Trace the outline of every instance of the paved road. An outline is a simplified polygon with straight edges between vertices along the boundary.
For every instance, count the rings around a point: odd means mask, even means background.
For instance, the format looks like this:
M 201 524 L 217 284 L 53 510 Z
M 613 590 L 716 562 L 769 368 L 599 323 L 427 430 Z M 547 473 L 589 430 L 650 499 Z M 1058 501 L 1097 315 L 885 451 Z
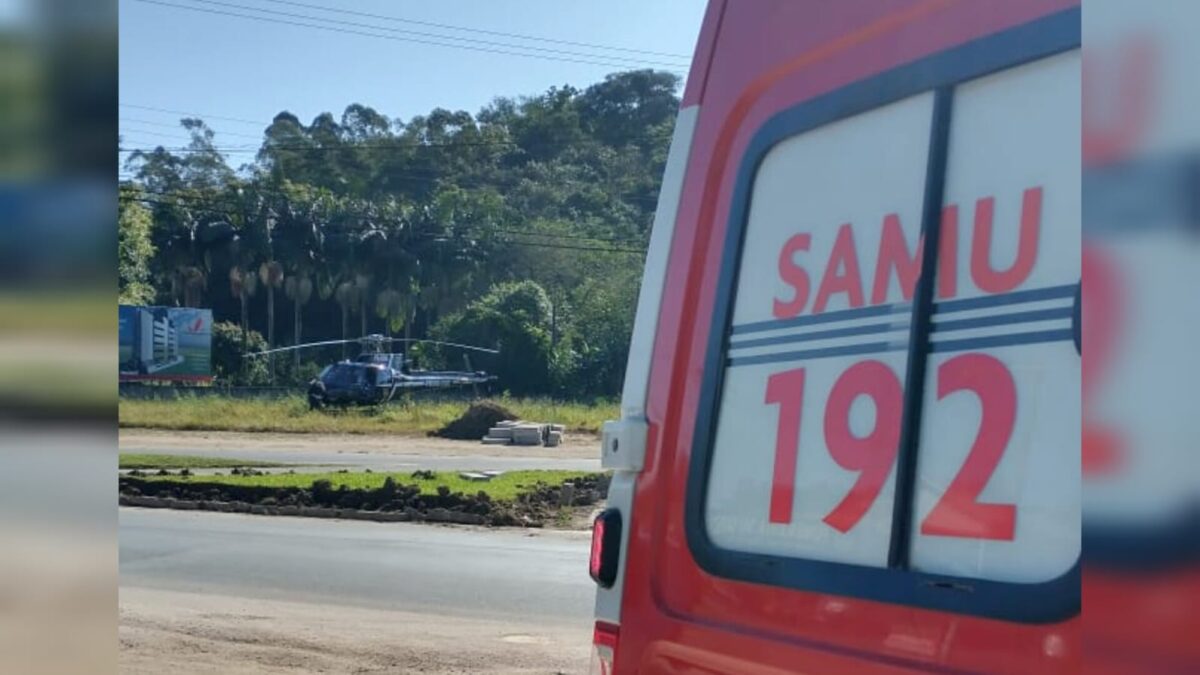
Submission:
M 373 471 L 410 471 L 420 469 L 454 471 L 553 469 L 579 471 L 600 471 L 600 459 L 528 457 L 514 456 L 503 457 L 475 455 L 459 456 L 432 456 L 428 454 L 380 454 L 364 452 L 323 452 L 307 450 L 294 452 L 275 450 L 142 447 L 121 447 L 121 452 L 129 452 L 226 458 L 247 461 L 269 461 L 310 466 L 327 465 L 355 469 L 369 468 Z
M 586 573 L 589 542 L 584 532 L 461 529 L 402 523 L 375 523 L 122 508 L 119 515 L 120 586 L 232 596 L 332 604 L 443 615 L 447 614 L 546 623 L 569 621 L 588 626 L 595 592 Z
M 593 588 L 585 573 L 588 544 L 586 533 L 474 529 L 123 508 L 119 510 L 121 671 L 130 675 L 158 675 L 165 672 L 213 675 L 258 675 L 264 671 L 304 675 L 335 672 L 415 672 L 437 675 L 483 672 L 519 674 L 585 672 L 589 655 Z

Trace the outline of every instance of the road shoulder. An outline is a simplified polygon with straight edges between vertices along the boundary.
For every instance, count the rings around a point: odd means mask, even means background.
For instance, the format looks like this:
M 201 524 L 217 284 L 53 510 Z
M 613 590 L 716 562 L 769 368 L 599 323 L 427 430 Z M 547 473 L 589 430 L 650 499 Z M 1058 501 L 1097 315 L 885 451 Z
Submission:
M 264 452 L 277 451 L 295 453 L 326 453 L 420 455 L 444 457 L 466 456 L 507 457 L 513 456 L 570 459 L 593 459 L 599 456 L 599 439 L 592 434 L 569 434 L 558 448 L 485 445 L 475 441 L 463 441 L 412 435 L 322 434 L 229 432 L 213 431 L 174 431 L 123 427 L 119 429 L 118 441 L 121 452 L 187 450 L 196 452 L 234 448 Z
M 274 672 L 282 673 L 375 672 L 467 673 L 472 672 L 525 673 L 581 672 L 586 669 L 589 641 L 587 626 L 535 625 L 329 605 L 239 598 L 220 595 L 122 587 L 120 595 L 120 663 L 123 674 L 155 674 L 173 672 L 232 674 Z

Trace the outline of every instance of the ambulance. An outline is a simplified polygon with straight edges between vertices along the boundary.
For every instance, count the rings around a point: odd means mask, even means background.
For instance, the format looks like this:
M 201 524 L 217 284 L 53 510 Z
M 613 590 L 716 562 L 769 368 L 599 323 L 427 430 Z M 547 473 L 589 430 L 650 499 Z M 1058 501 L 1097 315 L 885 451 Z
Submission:
M 672 139 L 645 267 L 621 403 L 621 418 L 605 425 L 601 464 L 614 472 L 607 506 L 594 523 L 589 571 L 597 586 L 592 671 L 605 674 L 708 673 L 1076 672 L 1080 666 L 1081 492 L 1081 10 L 1076 0 L 710 0 Z

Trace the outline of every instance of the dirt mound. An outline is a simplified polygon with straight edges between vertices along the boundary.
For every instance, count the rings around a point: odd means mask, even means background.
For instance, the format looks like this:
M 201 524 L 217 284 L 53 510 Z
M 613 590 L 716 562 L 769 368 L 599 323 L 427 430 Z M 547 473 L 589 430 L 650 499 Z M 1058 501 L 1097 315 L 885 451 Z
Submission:
M 489 429 L 501 421 L 517 419 L 517 415 L 496 402 L 490 401 L 481 401 L 471 405 L 463 415 L 430 434 L 445 438 L 463 440 L 478 440 L 487 435 Z

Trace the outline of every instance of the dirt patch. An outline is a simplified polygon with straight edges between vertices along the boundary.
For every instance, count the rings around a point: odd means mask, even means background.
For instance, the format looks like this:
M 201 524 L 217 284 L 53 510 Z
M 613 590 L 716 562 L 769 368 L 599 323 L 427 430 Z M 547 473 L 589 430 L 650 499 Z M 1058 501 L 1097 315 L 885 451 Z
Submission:
M 431 433 L 431 435 L 445 438 L 463 440 L 478 440 L 484 437 L 490 428 L 503 421 L 518 419 L 517 415 L 500 404 L 493 401 L 482 401 L 473 404 L 458 418 L 450 422 L 443 427 Z
M 586 511 L 605 498 L 610 478 L 604 474 L 595 474 L 575 479 L 561 485 L 535 484 L 511 501 L 498 501 L 481 491 L 472 495 L 439 487 L 436 494 L 422 494 L 419 486 L 399 484 L 390 477 L 378 489 L 352 489 L 344 485 L 334 489 L 329 480 L 316 480 L 307 488 L 232 485 L 201 480 L 152 480 L 130 475 L 119 477 L 120 500 L 126 505 L 241 512 L 256 514 L 319 517 L 337 517 L 389 521 L 424 521 L 499 526 L 538 527 L 572 527 L 578 520 L 576 511 Z

